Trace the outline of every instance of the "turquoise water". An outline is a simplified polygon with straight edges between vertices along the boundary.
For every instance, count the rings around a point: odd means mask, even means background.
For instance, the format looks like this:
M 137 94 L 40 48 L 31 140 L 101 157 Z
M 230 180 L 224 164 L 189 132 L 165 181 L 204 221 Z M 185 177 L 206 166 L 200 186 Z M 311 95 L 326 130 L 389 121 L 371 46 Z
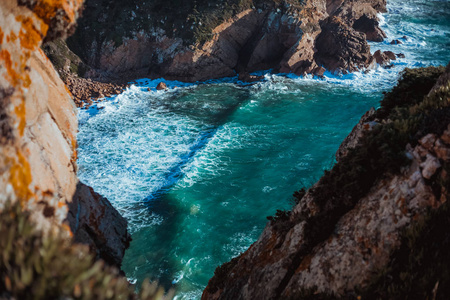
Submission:
M 251 86 L 238 85 L 236 77 L 198 84 L 165 81 L 171 89 L 167 92 L 153 90 L 161 80 L 139 80 L 125 92 L 88 110 L 80 110 L 79 155 L 79 177 L 108 198 L 119 211 L 128 219 L 133 241 L 124 259 L 123 268 L 130 280 L 139 284 L 146 277 L 160 281 L 164 286 L 176 289 L 179 299 L 198 299 L 217 266 L 246 250 L 258 237 L 267 222 L 266 216 L 274 214 L 277 209 L 290 209 L 293 191 L 314 183 L 333 164 L 335 151 L 362 114 L 381 100 L 382 92 L 388 90 L 394 85 L 400 71 L 405 67 L 446 64 L 450 59 L 450 1 L 390 1 L 388 14 L 384 15 L 383 27 L 389 35 L 385 43 L 371 43 L 372 52 L 379 49 L 405 53 L 406 58 L 395 61 L 396 67 L 390 70 L 376 69 L 367 74 L 357 73 L 339 77 L 327 74 L 324 80 L 265 74 L 265 81 Z M 402 45 L 389 45 L 390 40 L 408 36 Z

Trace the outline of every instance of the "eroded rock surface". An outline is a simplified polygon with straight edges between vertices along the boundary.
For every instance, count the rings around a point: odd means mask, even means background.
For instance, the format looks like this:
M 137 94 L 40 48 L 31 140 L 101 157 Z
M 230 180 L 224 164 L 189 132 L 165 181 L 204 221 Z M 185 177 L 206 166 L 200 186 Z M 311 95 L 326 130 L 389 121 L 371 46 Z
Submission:
M 128 248 L 131 238 L 127 230 L 127 222 L 112 206 L 108 200 L 97 193 L 90 187 L 80 182 L 77 185 L 76 191 L 73 197 L 73 201 L 69 205 L 69 212 L 67 217 L 72 231 L 74 235 L 75 242 L 89 245 L 94 253 L 96 253 L 98 258 L 101 258 L 111 265 L 115 265 L 120 266 L 125 250 Z
M 94 193 L 79 193 L 79 183 L 76 175 L 77 169 L 76 134 L 78 125 L 76 115 L 76 108 L 68 90 L 53 67 L 50 61 L 39 47 L 43 41 L 65 36 L 72 31 L 82 5 L 83 0 L 57 1 L 47 1 L 5 0 L 0 2 L 0 163 L 0 210 L 6 201 L 20 202 L 24 209 L 30 210 L 38 227 L 44 230 L 60 231 L 72 234 L 66 221 L 70 204 L 77 204 L 83 214 L 83 219 L 77 218 L 79 225 L 88 224 L 90 241 L 77 239 L 96 247 L 102 257 L 115 264 L 119 264 L 129 239 L 126 229 L 126 222 L 108 202 Z M 79 232 L 73 222 L 69 222 L 77 238 Z M 75 203 L 72 198 L 77 191 Z
M 272 68 L 281 72 L 290 72 L 298 74 L 315 73 L 322 66 L 333 72 L 346 72 L 372 67 L 372 59 L 366 39 L 381 41 L 385 36 L 378 24 L 377 13 L 386 11 L 385 0 L 334 1 L 330 0 L 282 1 L 248 1 L 237 4 L 221 1 L 197 3 L 201 7 L 189 14 L 194 4 L 190 1 L 160 5 L 158 0 L 154 0 L 143 4 L 139 1 L 130 1 L 121 5 L 121 12 L 117 12 L 118 1 L 102 6 L 99 0 L 88 0 L 86 12 L 75 35 L 69 42 L 72 49 L 89 65 L 98 71 L 95 76 L 113 78 L 161 77 L 186 81 L 195 81 L 234 75 L 239 73 Z M 182 6 L 186 13 L 179 10 L 169 13 L 170 5 Z M 114 26 L 118 33 L 113 34 L 108 30 Z M 160 10 L 161 14 L 154 14 L 152 7 Z M 223 16 L 216 16 L 224 11 Z

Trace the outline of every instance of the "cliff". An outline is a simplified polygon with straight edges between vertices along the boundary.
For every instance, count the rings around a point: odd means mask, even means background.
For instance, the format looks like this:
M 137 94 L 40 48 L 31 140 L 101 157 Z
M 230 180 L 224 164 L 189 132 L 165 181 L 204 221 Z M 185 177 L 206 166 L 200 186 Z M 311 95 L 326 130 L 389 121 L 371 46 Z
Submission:
M 270 0 L 222 1 L 168 1 L 154 0 L 143 3 L 137 0 L 104 2 L 100 0 L 86 0 L 85 9 L 76 32 L 68 41 L 69 48 L 92 68 L 84 76 L 101 80 L 108 80 L 120 78 L 129 80 L 139 77 L 161 77 L 189 82 L 229 76 L 264 69 L 273 68 L 280 72 L 302 74 L 309 73 L 321 75 L 325 68 L 337 73 L 344 73 L 370 67 L 375 63 L 366 40 L 382 41 L 385 35 L 378 25 L 377 13 L 386 11 L 385 0 L 293 0 L 274 1 Z
M 384 97 L 380 109 L 367 113 L 345 141 L 338 152 L 336 165 L 308 190 L 302 189 L 294 194 L 297 203 L 291 211 L 279 211 L 268 223 L 260 237 L 247 251 L 218 268 L 203 294 L 202 299 L 414 299 L 447 299 L 450 294 L 450 276 L 448 269 L 450 258 L 448 251 L 450 236 L 447 229 L 450 224 L 449 204 L 450 168 L 450 64 L 444 72 L 444 68 L 430 68 L 405 71 L 397 86 Z
M 50 62 L 40 48 L 42 42 L 65 37 L 73 31 L 76 20 L 82 7 L 82 0 L 60 1 L 49 1 L 5 0 L 0 2 L 0 131 L 0 211 L 9 202 L 19 202 L 23 209 L 32 212 L 32 220 L 38 228 L 46 232 L 64 231 L 68 235 L 74 235 L 76 241 L 88 244 L 97 256 L 105 259 L 108 263 L 119 266 L 130 238 L 127 232 L 127 223 L 106 200 L 78 181 L 76 173 L 77 144 L 76 139 L 77 127 L 76 108 L 69 92 Z

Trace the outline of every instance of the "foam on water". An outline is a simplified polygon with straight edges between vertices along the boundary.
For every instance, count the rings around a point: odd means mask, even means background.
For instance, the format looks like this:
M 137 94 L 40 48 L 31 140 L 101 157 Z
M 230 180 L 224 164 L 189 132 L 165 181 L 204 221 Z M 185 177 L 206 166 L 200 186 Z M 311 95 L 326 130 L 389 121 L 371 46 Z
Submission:
M 145 277 L 159 280 L 164 286 L 177 288 L 177 299 L 198 299 L 217 266 L 244 251 L 260 234 L 266 222 L 265 216 L 274 214 L 277 209 L 288 209 L 291 205 L 291 195 L 296 189 L 313 184 L 326 168 L 330 168 L 334 161 L 333 155 L 340 143 L 363 113 L 372 106 L 377 106 L 383 91 L 389 90 L 395 83 L 402 68 L 446 64 L 450 58 L 449 48 L 450 26 L 450 1 L 406 1 L 390 0 L 388 4 L 388 14 L 381 15 L 381 25 L 388 35 L 384 43 L 371 43 L 371 51 L 382 50 L 404 53 L 406 57 L 397 59 L 392 69 L 377 68 L 368 72 L 337 75 L 326 72 L 323 79 L 281 74 L 270 74 L 270 70 L 256 73 L 265 76 L 265 81 L 246 86 L 235 77 L 192 84 L 165 80 L 139 79 L 122 94 L 97 103 L 94 107 L 79 111 L 79 175 L 81 180 L 92 186 L 101 194 L 107 197 L 128 221 L 134 239 L 124 259 L 123 268 L 130 279 L 140 284 Z M 156 85 L 163 81 L 168 85 L 170 91 L 156 91 Z M 392 39 L 402 40 L 402 45 L 389 45 Z

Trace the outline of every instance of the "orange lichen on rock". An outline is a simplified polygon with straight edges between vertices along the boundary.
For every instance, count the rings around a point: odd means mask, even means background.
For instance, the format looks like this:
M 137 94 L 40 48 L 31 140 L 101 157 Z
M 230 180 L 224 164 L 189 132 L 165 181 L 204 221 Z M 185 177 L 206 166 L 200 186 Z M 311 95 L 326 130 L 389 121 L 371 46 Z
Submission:
M 45 23 L 39 27 L 41 27 L 38 31 L 33 21 L 29 16 L 25 18 L 21 16 L 16 16 L 16 20 L 22 23 L 21 30 L 19 34 L 20 43 L 22 47 L 28 50 L 35 50 L 39 45 L 45 35 L 47 31 L 48 27 Z
M 13 68 L 13 64 L 12 62 L 10 53 L 6 50 L 1 50 L 0 53 L 0 61 L 2 61 L 2 65 L 6 68 L 6 72 L 7 72 L 4 76 L 6 80 L 7 80 L 14 86 L 18 84 L 17 74 Z
M 16 116 L 19 121 L 18 128 L 20 136 L 23 136 L 26 125 L 26 117 L 25 100 L 18 105 L 14 108 L 15 114 Z
M 19 150 L 17 153 L 17 159 L 10 159 L 12 163 L 10 170 L 10 177 L 9 181 L 13 187 L 17 197 L 22 203 L 30 198 L 34 194 L 30 191 L 29 186 L 31 184 L 32 180 L 31 172 L 29 163 L 25 157 Z
M 10 52 L 4 49 L 0 51 L 0 61 L 2 61 L 2 65 L 6 68 L 6 74 L 4 74 L 4 78 L 13 86 L 17 87 L 20 83 L 24 83 L 23 84 L 26 89 L 30 84 L 30 79 L 28 73 L 24 72 L 26 67 L 25 61 L 29 58 L 29 53 L 27 53 L 23 56 L 21 56 L 21 65 L 19 69 L 17 63 L 13 63 Z
M 74 23 L 76 20 L 78 10 L 82 7 L 83 0 L 74 0 L 70 1 L 64 0 L 40 0 L 33 9 L 34 13 L 40 18 L 44 20 L 48 25 L 52 19 L 58 14 L 62 11 L 65 13 L 64 18 L 67 23 Z

